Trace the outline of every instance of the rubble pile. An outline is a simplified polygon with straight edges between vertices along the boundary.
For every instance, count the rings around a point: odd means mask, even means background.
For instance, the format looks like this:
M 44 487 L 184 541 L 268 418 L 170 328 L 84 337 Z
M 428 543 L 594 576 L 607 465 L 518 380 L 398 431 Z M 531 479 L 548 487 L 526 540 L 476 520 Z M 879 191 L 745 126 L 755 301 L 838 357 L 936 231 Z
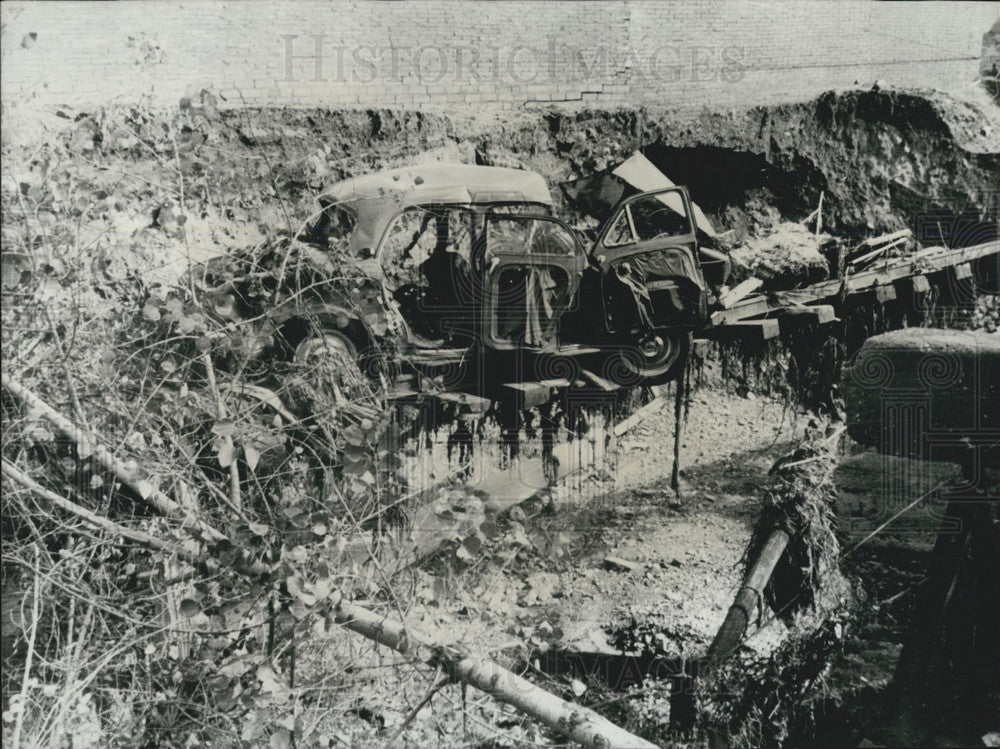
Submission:
M 741 269 L 747 277 L 756 277 L 763 281 L 765 290 L 777 290 L 794 288 L 827 279 L 829 272 L 829 257 L 831 253 L 836 257 L 837 240 L 825 233 L 816 234 L 800 223 L 783 222 L 760 236 L 749 238 L 746 244 L 733 250 L 731 254 L 735 269 Z

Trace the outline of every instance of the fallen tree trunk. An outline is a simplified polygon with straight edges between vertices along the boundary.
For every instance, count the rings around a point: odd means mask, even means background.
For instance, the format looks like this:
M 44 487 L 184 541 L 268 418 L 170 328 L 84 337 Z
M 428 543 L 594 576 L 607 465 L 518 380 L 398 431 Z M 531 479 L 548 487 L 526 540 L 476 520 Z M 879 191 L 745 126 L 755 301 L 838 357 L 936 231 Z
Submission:
M 185 526 L 207 533 L 211 539 L 220 540 L 224 538 L 223 534 L 189 512 L 157 489 L 145 490 L 139 484 L 141 480 L 134 471 L 130 471 L 115 457 L 113 453 L 102 445 L 96 436 L 78 427 L 70 420 L 51 407 L 32 391 L 13 377 L 2 376 L 0 383 L 13 396 L 29 408 L 41 414 L 65 436 L 74 442 L 81 459 L 91 458 L 112 474 L 142 499 L 163 514 L 180 520 Z
M 173 554 L 190 562 L 197 563 L 198 556 L 178 545 L 169 543 L 146 533 L 123 526 L 103 516 L 93 512 L 43 487 L 7 460 L 2 460 L 3 474 L 57 507 L 79 518 L 94 529 L 102 530 L 117 536 L 128 539 L 148 548 Z
M 441 668 L 454 679 L 464 682 L 525 713 L 555 731 L 592 749 L 655 749 L 655 745 L 622 729 L 588 708 L 570 703 L 546 691 L 490 660 L 477 658 L 454 649 L 438 645 L 426 635 L 405 629 L 402 623 L 387 619 L 348 601 L 338 591 L 333 594 L 335 619 L 342 626 L 425 664 Z M 141 496 L 135 476 L 123 468 L 110 451 L 100 445 L 94 436 L 80 429 L 13 378 L 3 377 L 1 385 L 25 405 L 39 412 L 79 447 Z M 6 460 L 2 465 L 6 475 L 60 508 L 79 517 L 92 526 L 159 550 L 175 553 L 194 563 L 198 559 L 167 542 L 118 524 L 46 489 Z M 161 493 L 155 492 L 146 499 L 164 514 L 185 520 L 185 528 L 195 533 L 206 531 L 219 540 L 226 539 L 221 533 L 203 524 Z
M 405 629 L 402 623 L 392 621 L 338 597 L 335 609 L 336 621 L 347 628 L 401 653 L 433 666 L 440 667 L 454 679 L 462 681 L 522 711 L 549 727 L 586 747 L 597 749 L 654 749 L 655 745 L 622 729 L 588 708 L 570 703 L 544 690 L 492 661 L 473 657 L 453 649 L 438 646 L 428 637 Z
M 780 528 L 771 533 L 756 561 L 747 573 L 744 582 L 731 607 L 723 624 L 718 631 L 707 653 L 707 660 L 711 666 L 723 662 L 738 646 L 751 620 L 758 615 L 763 604 L 763 591 L 769 580 L 789 541 L 789 534 Z

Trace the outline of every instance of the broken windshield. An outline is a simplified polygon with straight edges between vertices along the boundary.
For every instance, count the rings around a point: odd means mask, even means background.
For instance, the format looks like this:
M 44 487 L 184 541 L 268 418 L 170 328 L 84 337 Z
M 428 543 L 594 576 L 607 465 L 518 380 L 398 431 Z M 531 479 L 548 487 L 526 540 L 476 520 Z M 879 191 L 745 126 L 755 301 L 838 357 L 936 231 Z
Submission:
M 664 236 L 670 237 L 691 235 L 693 229 L 685 202 L 678 191 L 667 191 L 637 196 L 622 207 L 611 223 L 604 239 L 604 246 L 611 247 L 630 245 Z
M 442 263 L 469 268 L 471 261 L 474 226 L 474 214 L 468 210 L 438 207 L 418 207 L 408 209 L 399 214 L 388 229 L 379 252 L 379 260 L 389 288 L 395 290 L 407 284 L 426 285 L 432 280 L 427 277 L 430 267 Z
M 308 232 L 311 240 L 329 249 L 347 249 L 348 245 L 357 225 L 356 217 L 352 210 L 341 204 L 326 204 L 317 220 L 310 228 Z

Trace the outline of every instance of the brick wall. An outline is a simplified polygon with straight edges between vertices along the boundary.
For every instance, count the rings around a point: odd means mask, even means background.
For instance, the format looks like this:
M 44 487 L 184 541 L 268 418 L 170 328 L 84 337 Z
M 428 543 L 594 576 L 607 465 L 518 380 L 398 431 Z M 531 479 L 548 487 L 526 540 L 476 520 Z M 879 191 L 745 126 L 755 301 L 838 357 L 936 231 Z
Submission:
M 826 89 L 874 83 L 938 88 L 960 94 L 975 87 L 984 32 L 998 19 L 998 4 L 977 2 L 886 3 L 863 0 L 643 0 L 619 2 L 430 0 L 407 2 L 301 0 L 297 2 L 192 0 L 188 2 L 3 2 L 2 7 L 2 95 L 5 108 L 18 103 L 87 105 L 148 95 L 155 103 L 172 103 L 205 87 L 220 94 L 226 104 L 295 106 L 431 108 L 439 110 L 514 109 L 533 102 L 593 106 L 633 106 L 695 111 L 706 105 L 733 107 L 807 99 Z

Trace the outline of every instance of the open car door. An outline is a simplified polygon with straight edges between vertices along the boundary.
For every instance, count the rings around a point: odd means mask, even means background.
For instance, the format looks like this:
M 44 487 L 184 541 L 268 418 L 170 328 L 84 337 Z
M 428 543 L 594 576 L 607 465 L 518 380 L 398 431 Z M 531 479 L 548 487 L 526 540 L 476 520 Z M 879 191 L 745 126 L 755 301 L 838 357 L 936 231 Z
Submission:
M 610 333 L 629 333 L 633 331 L 696 327 L 705 320 L 707 299 L 706 285 L 697 258 L 696 228 L 691 218 L 691 206 L 686 190 L 676 187 L 639 194 L 624 201 L 611 216 L 593 250 L 593 256 L 602 273 L 602 297 L 607 328 Z
M 574 298 L 587 262 L 585 254 L 573 230 L 560 221 L 546 216 L 491 213 L 486 216 L 486 241 L 483 272 L 485 285 L 483 325 L 483 338 L 491 347 L 499 349 L 528 348 L 548 348 L 558 345 L 559 322 Z

